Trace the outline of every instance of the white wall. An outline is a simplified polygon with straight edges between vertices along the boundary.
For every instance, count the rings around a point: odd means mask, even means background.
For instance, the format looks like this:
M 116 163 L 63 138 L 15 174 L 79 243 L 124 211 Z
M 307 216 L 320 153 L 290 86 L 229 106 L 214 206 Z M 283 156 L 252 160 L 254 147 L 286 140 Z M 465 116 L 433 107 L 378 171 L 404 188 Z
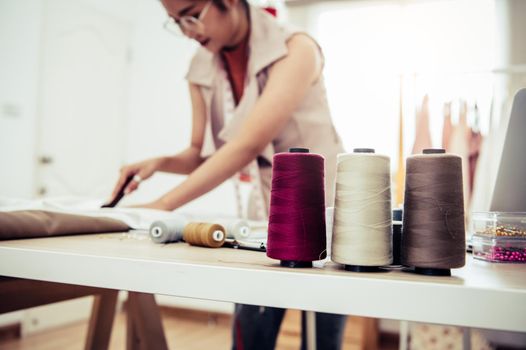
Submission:
M 45 0 L 22 1 L 12 0 L 1 0 L 0 5 L 0 189 L 0 196 L 17 197 L 35 197 L 37 191 L 36 187 L 38 143 L 40 107 L 39 103 L 42 84 L 42 71 L 43 39 L 42 34 L 45 23 L 44 14 Z M 130 20 L 135 11 L 129 11 L 135 6 L 130 1 L 124 0 L 74 0 L 79 2 L 83 2 L 101 11 L 109 12 L 120 18 Z
M 5 1 L 0 1 L 0 173 L 0 195 L 30 197 L 34 191 L 35 153 L 35 127 L 37 119 L 38 74 L 40 49 L 40 31 L 42 24 L 42 4 L 41 0 L 27 1 Z
M 497 33 L 498 37 L 497 58 L 498 65 L 501 67 L 510 67 L 512 71 L 520 72 L 523 74 L 515 74 L 511 75 L 505 74 L 502 75 L 502 84 L 508 96 L 509 104 L 517 90 L 526 86 L 526 23 L 525 19 L 526 13 L 526 2 L 522 0 L 500 0 L 496 2 L 496 6 L 498 29 Z

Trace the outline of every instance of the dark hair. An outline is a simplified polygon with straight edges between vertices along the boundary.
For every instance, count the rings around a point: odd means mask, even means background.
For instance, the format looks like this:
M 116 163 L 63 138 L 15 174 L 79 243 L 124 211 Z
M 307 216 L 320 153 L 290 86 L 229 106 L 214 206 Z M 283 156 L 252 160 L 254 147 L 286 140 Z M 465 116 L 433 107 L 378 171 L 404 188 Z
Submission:
M 227 8 L 224 3 L 223 0 L 212 0 L 212 2 L 219 10 L 224 12 L 225 10 L 226 12 Z M 248 6 L 248 0 L 240 0 L 243 5 Z
M 227 9 L 227 7 L 225 5 L 223 0 L 212 0 L 213 4 L 221 11 L 226 11 Z M 248 0 L 241 0 L 241 4 L 242 2 L 246 7 L 248 4 Z

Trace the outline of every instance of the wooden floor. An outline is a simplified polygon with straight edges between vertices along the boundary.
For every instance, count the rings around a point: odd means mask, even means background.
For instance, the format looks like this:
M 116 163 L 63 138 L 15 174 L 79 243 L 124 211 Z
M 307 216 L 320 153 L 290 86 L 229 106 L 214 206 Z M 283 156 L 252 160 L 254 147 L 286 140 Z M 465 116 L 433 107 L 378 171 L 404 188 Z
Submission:
M 169 312 L 163 312 L 163 324 L 166 334 L 168 344 L 170 349 L 186 349 L 190 350 L 215 349 L 229 349 L 231 340 L 229 316 L 220 317 L 212 315 L 208 317 L 192 317 L 187 315 L 183 318 L 178 317 Z M 79 350 L 83 349 L 88 325 L 87 320 L 84 322 L 74 323 L 70 325 L 46 331 L 16 340 L 11 340 L 0 344 L 0 350 L 49 350 L 64 349 Z M 110 349 L 120 350 L 125 349 L 125 340 L 126 320 L 125 313 L 121 312 L 116 317 L 111 338 Z
M 176 309 L 162 308 L 162 315 L 163 324 L 169 348 L 174 349 L 196 350 L 207 349 L 231 349 L 231 316 L 220 314 L 212 314 L 204 312 L 186 310 L 182 312 Z M 5 341 L 0 343 L 0 350 L 28 350 L 83 349 L 88 325 L 87 321 L 81 322 L 31 335 L 20 339 Z M 290 312 L 284 321 L 277 343 L 277 350 L 296 350 L 300 348 L 299 325 L 299 312 Z M 360 318 L 348 317 L 346 333 L 342 350 L 354 350 L 371 348 L 364 345 L 363 339 L 354 339 L 360 327 Z M 126 317 L 125 312 L 119 312 L 115 318 L 110 345 L 110 349 L 115 350 L 125 349 L 125 343 Z M 381 349 L 392 349 L 397 347 L 388 347 L 380 346 Z

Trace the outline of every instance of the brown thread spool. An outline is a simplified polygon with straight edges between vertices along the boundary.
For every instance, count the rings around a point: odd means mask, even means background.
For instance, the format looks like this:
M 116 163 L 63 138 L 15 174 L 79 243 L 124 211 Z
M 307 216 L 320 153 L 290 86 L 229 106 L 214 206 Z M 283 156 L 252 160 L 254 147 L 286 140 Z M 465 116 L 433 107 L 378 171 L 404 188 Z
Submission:
M 192 245 L 214 248 L 217 248 L 222 246 L 225 240 L 226 235 L 225 230 L 222 226 L 218 224 L 200 223 L 189 223 L 184 227 L 183 234 L 183 239 L 188 243 Z
M 450 269 L 465 266 L 465 234 L 462 173 L 462 165 L 460 157 L 450 154 L 445 154 L 444 150 L 423 150 L 424 154 L 412 156 L 407 159 L 407 165 L 402 242 L 402 264 L 416 268 L 414 272 L 429 275 L 451 275 Z

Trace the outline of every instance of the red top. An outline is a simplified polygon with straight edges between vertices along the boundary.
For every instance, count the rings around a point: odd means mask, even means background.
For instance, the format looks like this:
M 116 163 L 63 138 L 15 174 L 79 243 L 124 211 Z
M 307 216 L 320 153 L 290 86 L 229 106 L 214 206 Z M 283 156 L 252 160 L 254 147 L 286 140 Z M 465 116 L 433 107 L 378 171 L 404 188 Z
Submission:
M 264 7 L 264 10 L 272 15 L 272 16 L 277 17 L 277 9 L 273 7 Z
M 236 106 L 242 98 L 247 70 L 248 60 L 248 42 L 249 34 L 239 45 L 234 48 L 223 49 L 221 54 L 231 85 Z
M 240 44 L 233 48 L 227 48 L 222 50 L 221 54 L 231 85 L 234 97 L 235 103 L 237 106 L 243 95 L 244 85 L 247 71 L 248 59 L 248 47 L 249 33 L 244 40 Z M 277 14 L 276 8 L 268 7 L 263 9 L 275 17 Z

